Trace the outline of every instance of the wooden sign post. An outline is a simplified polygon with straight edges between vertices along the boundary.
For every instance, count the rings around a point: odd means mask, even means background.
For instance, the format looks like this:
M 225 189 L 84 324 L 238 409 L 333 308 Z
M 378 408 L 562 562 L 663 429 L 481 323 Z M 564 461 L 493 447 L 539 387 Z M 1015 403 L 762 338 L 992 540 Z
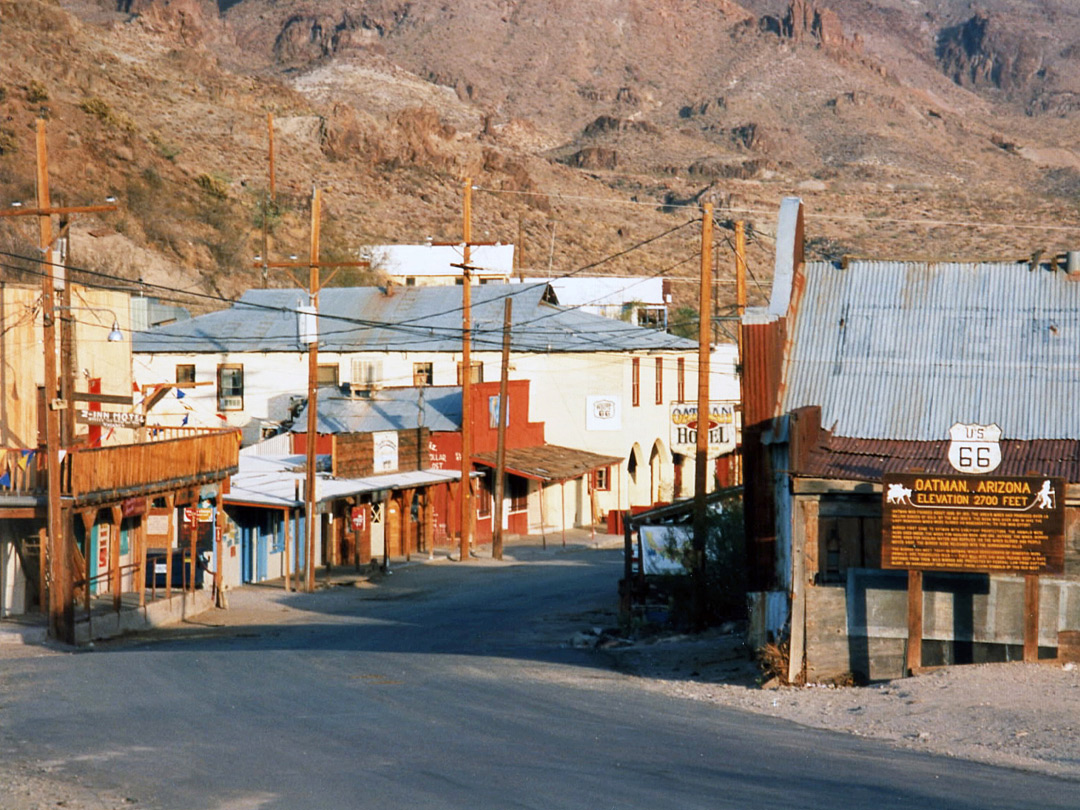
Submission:
M 1024 631 L 1024 661 L 1037 661 L 1038 639 L 1038 579 L 1040 573 L 1061 574 L 1064 569 L 1064 479 L 1044 476 L 1020 477 L 968 475 L 903 474 L 883 477 L 883 529 L 882 568 L 908 570 L 908 671 L 921 667 L 922 615 L 922 574 L 926 571 L 1023 574 L 1025 578 Z

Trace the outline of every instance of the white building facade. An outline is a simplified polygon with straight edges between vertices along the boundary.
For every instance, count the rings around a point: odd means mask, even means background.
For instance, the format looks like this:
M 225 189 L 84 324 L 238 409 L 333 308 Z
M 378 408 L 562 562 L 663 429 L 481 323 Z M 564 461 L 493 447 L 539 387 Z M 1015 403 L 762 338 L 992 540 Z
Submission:
M 610 512 L 693 495 L 694 459 L 673 451 L 672 409 L 679 404 L 696 404 L 698 356 L 696 344 L 667 334 L 545 304 L 545 286 L 489 285 L 473 293 L 473 381 L 499 380 L 503 300 L 513 295 L 513 319 L 509 377 L 531 381 L 529 421 L 545 422 L 547 442 L 623 459 L 619 465 L 593 477 L 595 495 L 580 485 L 550 496 L 552 501 L 532 523 L 559 526 L 564 509 L 572 518 L 567 525 L 582 525 Z M 297 297 L 297 291 L 260 291 L 243 299 L 266 309 L 247 311 L 243 305 L 149 333 L 136 341 L 135 370 L 139 384 L 174 382 L 181 386 L 153 409 L 158 424 L 227 425 L 243 429 L 245 445 L 277 432 L 290 420 L 290 408 L 306 399 L 310 361 L 289 330 L 289 302 Z M 460 385 L 460 298 L 447 300 L 447 289 L 418 288 L 387 294 L 376 288 L 322 290 L 320 301 L 319 375 L 323 384 L 377 398 L 381 387 Z M 710 375 L 710 399 L 727 403 L 733 413 L 739 395 L 732 346 L 714 352 L 719 367 Z M 732 420 L 726 440 L 734 450 L 736 425 Z M 272 334 L 266 322 L 278 320 L 279 332 Z M 339 317 L 331 314 L 336 309 L 354 314 Z

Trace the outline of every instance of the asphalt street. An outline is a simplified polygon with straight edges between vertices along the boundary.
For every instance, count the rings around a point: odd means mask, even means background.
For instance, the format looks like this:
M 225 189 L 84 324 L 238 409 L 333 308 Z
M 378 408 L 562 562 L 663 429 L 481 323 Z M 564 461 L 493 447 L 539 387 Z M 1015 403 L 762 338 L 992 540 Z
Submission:
M 1074 808 L 1080 805 L 1072 782 L 905 751 L 860 738 L 824 732 L 643 690 L 630 678 L 605 668 L 602 656 L 566 644 L 574 631 L 590 627 L 612 609 L 621 563 L 618 551 L 576 550 L 535 556 L 527 562 L 413 565 L 368 588 L 335 588 L 310 595 L 267 590 L 232 594 L 233 605 L 263 619 L 243 626 L 216 626 L 215 613 L 178 631 L 105 644 L 90 651 L 8 656 L 0 649 L 0 758 L 32 764 L 56 777 L 123 794 L 136 806 L 150 808 L 531 808 L 823 808 Z

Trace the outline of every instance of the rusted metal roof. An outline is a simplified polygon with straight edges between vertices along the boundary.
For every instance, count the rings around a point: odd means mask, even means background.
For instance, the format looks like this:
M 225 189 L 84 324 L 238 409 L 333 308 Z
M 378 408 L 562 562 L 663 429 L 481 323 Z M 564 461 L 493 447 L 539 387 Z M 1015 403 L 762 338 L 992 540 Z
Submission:
M 1033 269 L 1029 262 L 950 263 L 852 261 L 846 267 L 822 261 L 805 265 L 805 286 L 790 331 L 779 413 L 819 404 L 822 426 L 837 436 L 871 439 L 931 442 L 948 438 L 950 426 L 958 422 L 1000 425 L 1005 439 L 1080 439 L 1080 279 L 1044 262 Z
M 880 481 L 882 474 L 922 472 L 933 474 L 956 474 L 948 461 L 948 441 L 908 441 L 855 439 L 822 434 L 821 440 L 813 449 L 800 469 L 791 471 L 796 475 L 807 477 L 871 481 Z M 1002 463 L 993 474 L 1008 476 L 1040 475 L 1061 476 L 1073 483 L 1080 482 L 1080 440 L 1041 440 L 1029 441 L 1003 440 L 1001 444 Z
M 557 446 L 549 444 L 535 447 L 506 449 L 505 465 L 507 472 L 524 477 L 544 481 L 563 481 L 575 479 L 594 470 L 620 463 L 621 457 L 601 455 L 581 450 Z M 474 462 L 492 467 L 496 466 L 496 453 L 485 453 L 471 456 Z

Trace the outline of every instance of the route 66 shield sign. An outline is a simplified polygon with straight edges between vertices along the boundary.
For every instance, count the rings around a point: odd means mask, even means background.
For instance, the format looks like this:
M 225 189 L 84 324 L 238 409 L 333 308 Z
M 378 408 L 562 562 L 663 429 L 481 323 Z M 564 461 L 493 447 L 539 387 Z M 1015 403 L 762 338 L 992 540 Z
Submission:
M 996 469 L 1001 463 L 1000 439 L 1002 431 L 996 424 L 987 425 L 956 423 L 950 429 L 950 443 L 948 449 L 948 460 L 953 468 L 963 473 L 978 474 L 988 473 Z

